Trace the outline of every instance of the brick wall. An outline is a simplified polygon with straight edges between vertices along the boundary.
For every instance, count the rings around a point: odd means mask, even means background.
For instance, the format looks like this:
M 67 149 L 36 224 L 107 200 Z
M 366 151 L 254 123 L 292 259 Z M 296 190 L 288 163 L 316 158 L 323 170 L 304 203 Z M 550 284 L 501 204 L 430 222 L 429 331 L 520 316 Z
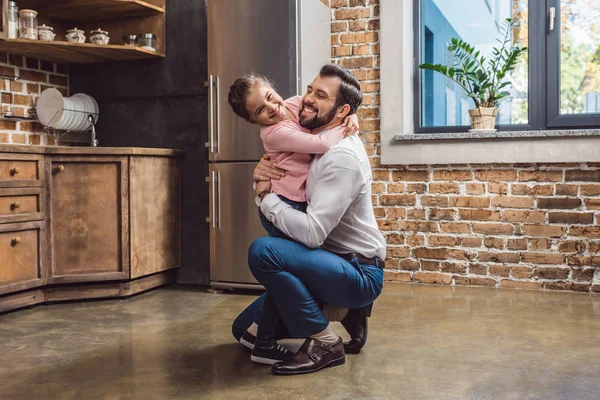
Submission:
M 68 70 L 66 66 L 45 61 L 19 56 L 0 53 L 0 73 L 7 75 L 17 75 L 21 78 L 15 82 L 0 79 L 0 88 L 4 91 L 12 91 L 14 95 L 14 114 L 25 116 L 30 108 L 34 108 L 41 91 L 49 87 L 57 87 L 64 95 L 68 95 Z M 0 120 L 0 144 L 8 143 L 38 145 L 54 144 L 52 137 L 43 133 L 42 126 L 36 122 L 16 122 Z M 2 113 L 6 112 L 7 104 L 10 100 L 10 96 L 6 92 L 2 95 Z
M 352 70 L 361 81 L 365 101 L 359 112 L 364 140 L 373 168 L 373 198 L 376 216 L 388 243 L 385 279 L 389 281 L 408 281 L 449 285 L 469 285 L 525 289 L 571 290 L 586 292 L 600 292 L 600 164 L 503 164 L 414 166 L 410 165 L 381 166 L 380 162 L 379 109 L 379 0 L 322 0 L 332 8 L 332 60 Z

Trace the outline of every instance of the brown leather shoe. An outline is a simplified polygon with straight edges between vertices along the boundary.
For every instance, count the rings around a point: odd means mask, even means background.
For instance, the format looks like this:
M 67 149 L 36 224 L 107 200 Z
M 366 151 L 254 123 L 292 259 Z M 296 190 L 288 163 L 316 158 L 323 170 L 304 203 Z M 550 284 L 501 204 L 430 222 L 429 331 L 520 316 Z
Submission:
M 371 304 L 365 307 L 350 310 L 345 318 L 341 322 L 352 339 L 348 342 L 344 343 L 345 352 L 349 354 L 355 354 L 359 353 L 366 343 L 368 334 L 368 318 L 371 314 L 373 306 L 373 302 Z
M 291 360 L 277 363 L 273 366 L 271 372 L 276 375 L 292 375 L 310 373 L 315 372 L 327 367 L 331 367 L 341 365 L 345 363 L 345 355 L 343 343 L 341 337 L 334 345 L 329 345 L 312 338 L 308 338 L 303 344 Z

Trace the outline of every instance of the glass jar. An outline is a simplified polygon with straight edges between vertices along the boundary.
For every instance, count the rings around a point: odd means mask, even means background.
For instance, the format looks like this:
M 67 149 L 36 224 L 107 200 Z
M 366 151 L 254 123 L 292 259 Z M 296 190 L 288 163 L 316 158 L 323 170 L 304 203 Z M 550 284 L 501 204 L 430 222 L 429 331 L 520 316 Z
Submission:
M 8 35 L 9 39 L 14 39 L 18 38 L 18 34 L 19 30 L 18 28 L 19 24 L 19 12 L 18 7 L 15 1 L 8 1 Z
M 24 9 L 19 11 L 19 39 L 26 39 L 37 40 L 37 11 L 32 10 L 28 9 Z
M 140 34 L 138 39 L 139 43 L 138 43 L 141 48 L 144 49 L 151 51 L 156 51 L 157 43 L 157 36 L 151 33 L 147 33 L 145 34 Z

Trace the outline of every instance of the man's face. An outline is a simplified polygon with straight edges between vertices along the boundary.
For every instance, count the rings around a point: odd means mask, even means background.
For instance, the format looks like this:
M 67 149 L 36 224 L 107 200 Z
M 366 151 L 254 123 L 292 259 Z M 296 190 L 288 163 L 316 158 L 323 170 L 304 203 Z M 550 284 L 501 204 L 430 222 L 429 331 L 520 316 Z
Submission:
M 333 120 L 336 116 L 337 108 L 335 107 L 337 95 L 342 81 L 336 77 L 323 77 L 317 76 L 312 83 L 308 86 L 306 94 L 302 97 L 302 106 L 299 116 L 300 125 L 307 129 L 312 130 L 324 126 Z

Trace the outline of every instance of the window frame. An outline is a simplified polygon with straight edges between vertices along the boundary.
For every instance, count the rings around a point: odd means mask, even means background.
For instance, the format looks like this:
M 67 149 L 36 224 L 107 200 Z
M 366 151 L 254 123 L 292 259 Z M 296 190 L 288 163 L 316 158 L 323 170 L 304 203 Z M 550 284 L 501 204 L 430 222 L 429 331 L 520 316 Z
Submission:
M 528 51 L 529 55 L 528 78 L 528 124 L 496 124 L 498 131 L 526 131 L 550 129 L 593 127 L 600 125 L 600 114 L 559 115 L 560 91 L 560 63 L 560 25 L 551 33 L 548 27 L 548 6 L 560 7 L 560 0 L 529 0 L 528 27 Z M 413 115 L 414 133 L 447 133 L 466 132 L 470 127 L 469 125 L 451 126 L 438 126 L 434 127 L 422 125 L 422 79 L 424 71 L 419 68 L 422 58 L 422 0 L 413 0 L 413 28 L 414 32 L 413 51 Z M 560 23 L 560 9 L 557 8 L 556 17 Z

